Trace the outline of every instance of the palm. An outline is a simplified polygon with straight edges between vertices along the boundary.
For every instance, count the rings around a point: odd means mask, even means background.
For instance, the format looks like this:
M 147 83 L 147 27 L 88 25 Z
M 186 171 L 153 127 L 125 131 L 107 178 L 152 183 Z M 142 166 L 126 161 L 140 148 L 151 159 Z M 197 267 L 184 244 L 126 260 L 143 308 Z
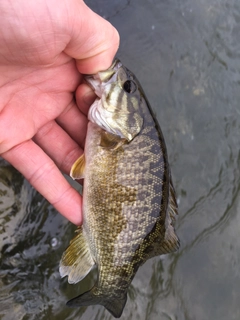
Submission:
M 7 149 L 24 141 L 32 138 L 38 131 L 41 128 L 49 122 L 59 117 L 64 112 L 66 112 L 75 105 L 74 100 L 74 93 L 80 81 L 80 75 L 76 69 L 74 60 L 68 59 L 69 61 L 66 63 L 50 67 L 34 67 L 27 70 L 18 70 L 18 78 L 7 83 L 0 91 L 9 92 L 6 103 L 1 106 L 4 118 L 2 122 L 1 130 L 1 136 L 5 135 L 5 145 L 1 146 L 3 152 Z
M 81 223 L 81 197 L 67 182 L 63 177 L 60 170 L 68 174 L 72 163 L 82 154 L 87 126 L 87 110 L 93 98 L 93 94 L 82 81 L 81 73 L 94 73 L 109 66 L 118 46 L 119 39 L 116 30 L 106 21 L 90 10 L 82 0 L 62 0 L 36 1 L 20 0 L 16 1 L 8 0 L 2 0 L 0 4 L 1 17 L 0 22 L 0 90 L 0 155 L 8 161 L 20 171 L 40 193 L 48 199 L 63 215 L 76 224 Z
M 4 158 L 13 164 L 18 170 L 22 172 L 29 181 L 40 189 L 41 193 L 45 196 L 58 208 L 58 202 L 61 210 L 70 211 L 67 207 L 72 196 L 66 201 L 67 197 L 74 192 L 65 181 L 55 165 L 68 174 L 72 163 L 81 155 L 87 126 L 87 117 L 80 111 L 75 102 L 75 91 L 81 82 L 81 76 L 76 68 L 74 60 L 63 54 L 59 56 L 58 62 L 51 66 L 39 66 L 24 68 L 17 67 L 8 72 L 9 81 L 0 88 L 0 97 L 4 97 L 4 103 L 1 104 L 0 133 L 1 140 L 0 147 L 0 152 Z M 46 189 L 46 181 L 60 181 L 58 185 L 50 185 L 50 190 Z M 75 201 L 78 201 L 79 212 L 81 199 L 75 194 Z M 58 188 L 59 197 L 56 197 L 56 188 Z M 62 202 L 66 202 L 65 209 Z M 61 198 L 65 194 L 66 199 Z M 28 166 L 24 165 L 29 162 Z M 78 222 L 80 215 L 77 219 Z

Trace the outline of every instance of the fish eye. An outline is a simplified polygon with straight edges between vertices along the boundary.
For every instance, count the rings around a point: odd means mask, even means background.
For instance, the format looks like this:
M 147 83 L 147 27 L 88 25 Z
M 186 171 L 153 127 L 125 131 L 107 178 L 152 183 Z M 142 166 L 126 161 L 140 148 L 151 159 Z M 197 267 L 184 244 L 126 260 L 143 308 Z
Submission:
M 128 80 L 124 82 L 123 87 L 124 91 L 128 93 L 133 93 L 137 90 L 137 86 L 135 82 L 132 80 Z

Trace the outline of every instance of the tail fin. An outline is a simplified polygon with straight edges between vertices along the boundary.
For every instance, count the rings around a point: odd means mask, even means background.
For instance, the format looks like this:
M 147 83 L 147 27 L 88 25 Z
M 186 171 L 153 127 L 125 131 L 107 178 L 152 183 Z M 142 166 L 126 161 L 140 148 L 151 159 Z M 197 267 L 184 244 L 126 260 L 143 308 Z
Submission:
M 122 314 L 124 308 L 127 300 L 127 292 L 123 297 L 122 299 L 116 299 L 112 300 L 110 299 L 108 300 L 103 304 L 106 309 L 116 318 L 120 318 Z
M 122 298 L 117 298 L 101 294 L 100 294 L 96 291 L 98 291 L 96 287 L 93 287 L 91 290 L 84 293 L 74 298 L 67 302 L 67 306 L 72 307 L 88 306 L 93 305 L 101 305 L 105 307 L 115 318 L 120 318 L 121 316 L 127 300 L 127 293 L 124 294 Z

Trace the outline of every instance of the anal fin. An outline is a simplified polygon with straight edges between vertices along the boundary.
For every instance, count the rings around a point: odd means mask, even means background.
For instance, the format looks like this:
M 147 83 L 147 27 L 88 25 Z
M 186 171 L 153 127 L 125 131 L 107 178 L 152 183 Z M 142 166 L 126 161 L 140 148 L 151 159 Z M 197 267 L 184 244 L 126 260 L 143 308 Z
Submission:
M 60 266 L 59 270 L 61 277 L 68 276 L 68 283 L 76 283 L 83 279 L 91 270 L 94 267 L 95 263 L 92 257 L 90 252 L 89 247 L 83 234 L 82 227 L 77 230 L 78 233 L 71 241 L 69 246 L 63 254 L 60 262 Z

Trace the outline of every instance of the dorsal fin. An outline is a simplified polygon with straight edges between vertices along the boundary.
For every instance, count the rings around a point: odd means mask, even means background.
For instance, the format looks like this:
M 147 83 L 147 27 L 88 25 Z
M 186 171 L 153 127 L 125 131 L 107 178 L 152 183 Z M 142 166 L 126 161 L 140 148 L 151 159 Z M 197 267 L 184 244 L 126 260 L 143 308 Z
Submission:
M 170 176 L 169 197 L 169 201 L 168 208 L 166 213 L 165 228 L 165 235 L 164 240 L 161 245 L 161 254 L 164 253 L 169 253 L 178 250 L 179 246 L 180 246 L 180 242 L 175 232 L 174 226 L 175 218 L 178 213 L 178 207 L 176 199 L 175 192 L 172 181 L 171 176 Z
M 177 214 L 178 216 L 178 207 L 176 199 L 175 190 L 173 186 L 172 179 L 170 175 L 170 182 L 169 199 L 169 213 L 171 218 L 174 223 L 176 216 Z
M 169 194 L 169 198 L 168 207 L 166 211 L 165 224 L 165 228 L 163 228 L 164 236 L 161 232 L 160 235 L 159 241 L 155 242 L 151 253 L 149 256 L 149 258 L 163 254 L 167 254 L 175 251 L 179 248 L 180 244 L 179 240 L 175 232 L 174 226 L 173 225 L 175 220 L 175 216 L 178 214 L 177 209 L 177 204 L 175 196 L 175 192 L 172 184 L 171 177 L 170 179 Z

